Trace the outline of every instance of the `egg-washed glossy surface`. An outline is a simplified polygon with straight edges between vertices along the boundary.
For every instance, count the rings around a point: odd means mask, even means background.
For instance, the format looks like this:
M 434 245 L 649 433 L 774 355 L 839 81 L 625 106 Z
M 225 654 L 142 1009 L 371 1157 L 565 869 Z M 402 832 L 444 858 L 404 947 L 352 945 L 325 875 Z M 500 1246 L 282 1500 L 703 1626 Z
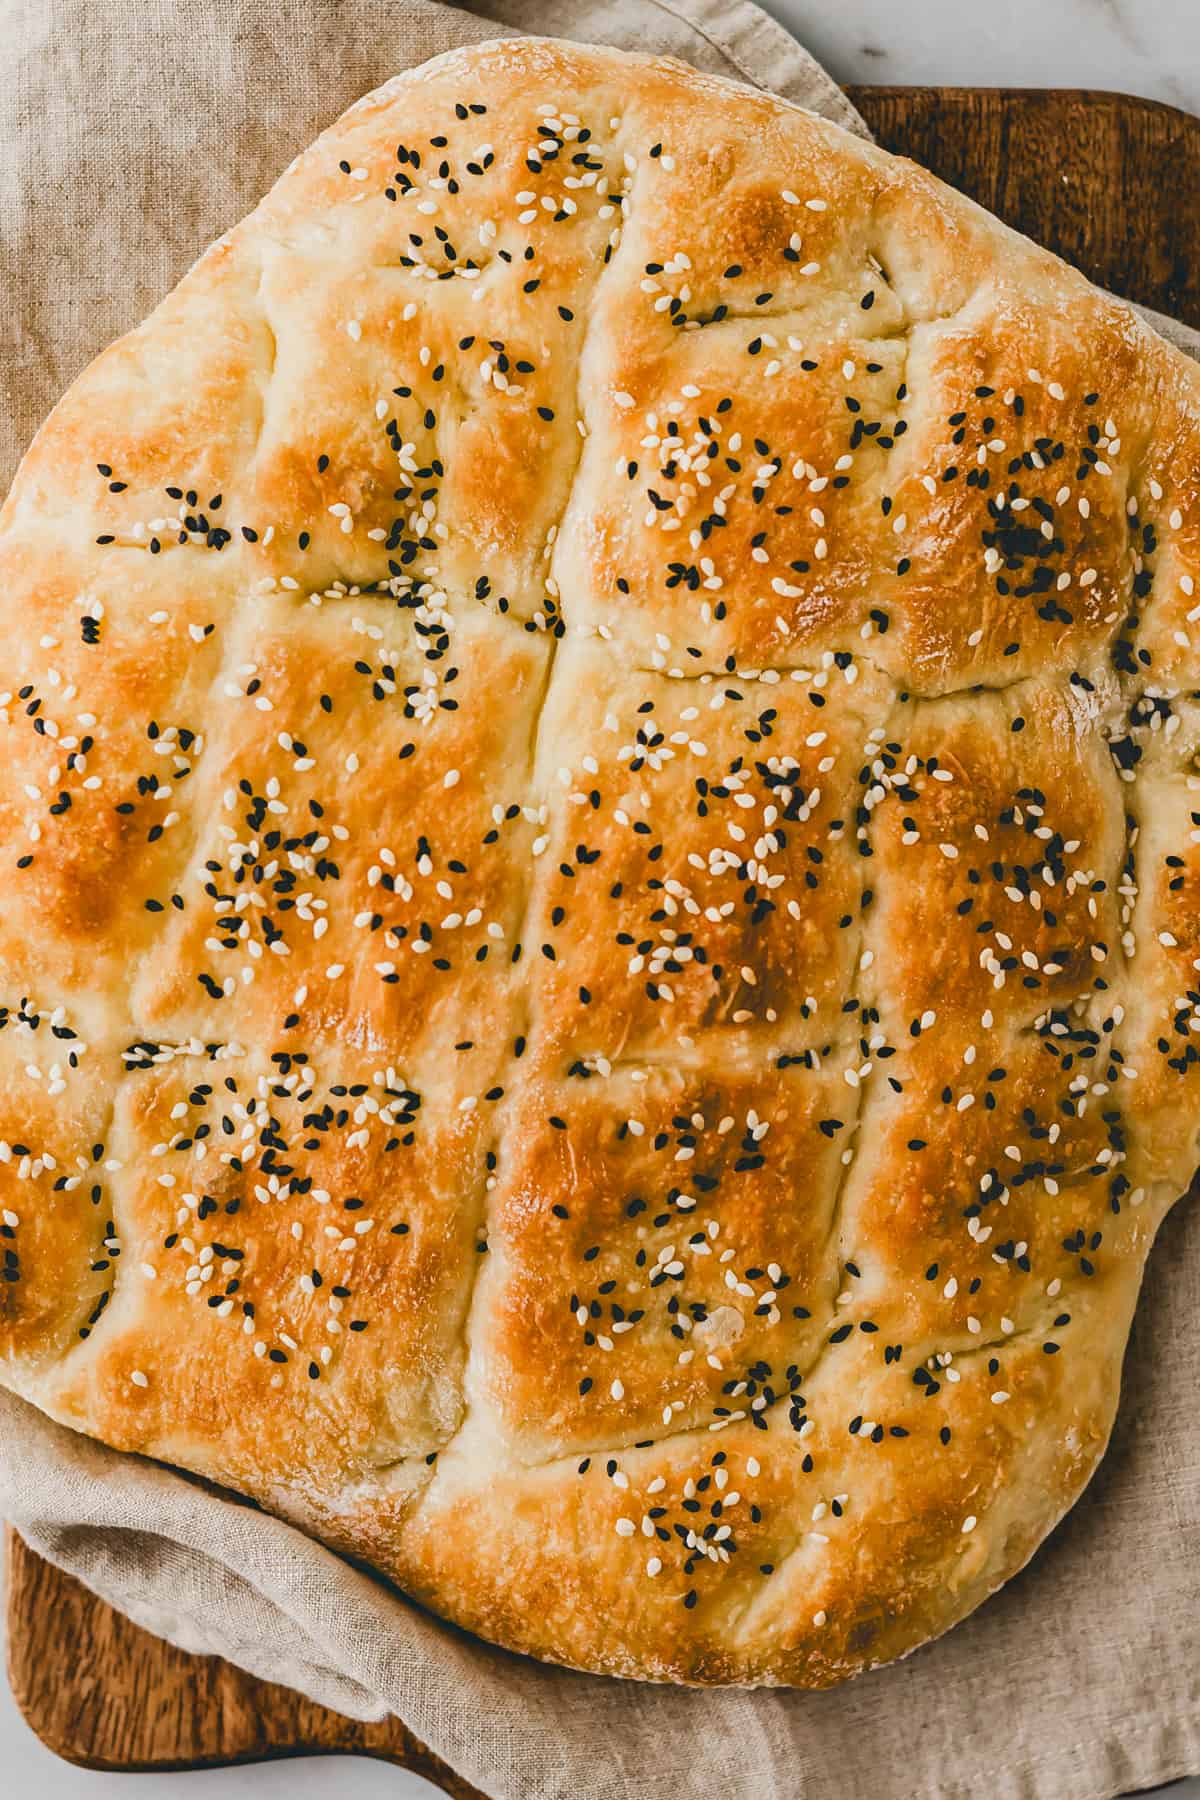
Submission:
M 377 1566 L 434 1609 L 500 1643 L 587 1668 L 656 1679 L 831 1684 L 949 1627 L 1021 1565 L 1082 1487 L 1105 1445 L 1145 1250 L 1195 1164 L 1200 709 L 1196 704 L 1198 375 L 1123 309 L 920 171 L 786 105 L 667 64 L 527 40 L 443 57 L 352 108 L 142 327 L 91 366 L 38 435 L 0 520 L 0 1179 L 4 1379 L 68 1424 L 227 1483 Z

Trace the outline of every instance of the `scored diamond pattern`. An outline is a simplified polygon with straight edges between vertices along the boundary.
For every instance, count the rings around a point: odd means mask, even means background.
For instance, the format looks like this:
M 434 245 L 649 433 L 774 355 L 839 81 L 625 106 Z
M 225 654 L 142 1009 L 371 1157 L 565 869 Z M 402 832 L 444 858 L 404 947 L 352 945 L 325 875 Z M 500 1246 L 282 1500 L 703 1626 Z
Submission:
M 1107 303 L 899 166 L 774 103 L 543 46 L 516 84 L 501 46 L 355 108 L 147 322 L 85 374 L 30 451 L 0 534 L 0 1187 L 4 1377 L 72 1424 L 235 1485 L 376 1561 L 432 1605 L 505 1641 L 620 1673 L 825 1682 L 949 1623 L 1028 1555 L 1100 1454 L 1145 1249 L 1194 1162 L 1199 718 L 1191 696 L 1197 464 L 1191 381 Z M 586 1641 L 587 1582 L 612 1601 L 612 1654 Z

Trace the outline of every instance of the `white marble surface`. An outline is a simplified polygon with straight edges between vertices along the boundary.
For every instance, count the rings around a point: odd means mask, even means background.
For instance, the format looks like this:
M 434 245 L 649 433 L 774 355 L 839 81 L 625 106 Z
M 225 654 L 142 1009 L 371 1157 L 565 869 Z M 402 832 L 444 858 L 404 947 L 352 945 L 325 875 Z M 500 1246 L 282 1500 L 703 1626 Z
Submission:
M 1137 93 L 1200 113 L 1200 0 L 831 0 L 764 0 L 768 10 L 789 26 L 841 82 L 1098 87 Z M 0 1789 L 7 1800 L 163 1800 L 317 1800 L 427 1799 L 435 1792 L 425 1782 L 384 1765 L 351 1759 L 322 1759 L 198 1774 L 128 1777 L 71 1770 L 42 1747 L 20 1720 L 5 1684 L 0 1681 Z M 1200 1780 L 1173 1787 L 1172 1800 L 1200 1800 Z M 486 12 L 486 0 L 474 0 L 478 10 Z
M 769 12 L 787 25 L 841 82 L 897 84 L 1091 87 L 1112 89 L 1158 99 L 1200 114 L 1200 3 L 1196 0 L 831 0 L 759 0 Z

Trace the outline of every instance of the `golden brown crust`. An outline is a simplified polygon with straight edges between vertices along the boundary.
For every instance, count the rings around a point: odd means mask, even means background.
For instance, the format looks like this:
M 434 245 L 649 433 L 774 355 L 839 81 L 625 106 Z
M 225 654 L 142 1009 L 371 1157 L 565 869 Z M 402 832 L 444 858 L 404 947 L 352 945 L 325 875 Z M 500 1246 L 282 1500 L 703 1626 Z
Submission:
M 1200 963 L 1200 389 L 1195 371 L 1113 302 L 921 172 L 789 106 L 662 62 L 529 40 L 452 54 L 370 95 L 332 128 L 146 322 L 85 372 L 39 433 L 0 517 L 0 1337 L 4 1381 L 82 1431 L 226 1482 L 377 1566 L 434 1609 L 501 1643 L 583 1668 L 670 1681 L 831 1684 L 945 1631 L 1018 1569 L 1081 1490 L 1104 1448 L 1145 1252 L 1196 1162 Z

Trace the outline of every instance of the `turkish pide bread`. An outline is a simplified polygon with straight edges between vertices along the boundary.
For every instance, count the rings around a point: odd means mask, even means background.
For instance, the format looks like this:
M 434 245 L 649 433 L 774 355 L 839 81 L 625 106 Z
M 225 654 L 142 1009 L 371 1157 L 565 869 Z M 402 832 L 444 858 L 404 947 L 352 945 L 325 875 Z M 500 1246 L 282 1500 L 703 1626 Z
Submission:
M 660 1680 L 825 1686 L 898 1655 L 953 1625 L 1019 1568 L 1080 1492 L 1105 1448 L 1143 1262 L 1163 1213 L 1192 1177 L 1200 1122 L 1200 374 L 1118 304 L 918 169 L 784 103 L 657 60 L 522 40 L 446 55 L 355 105 L 154 312 L 80 377 L 35 439 L 0 518 L 0 1328 L 4 1381 L 60 1422 L 228 1485 L 382 1571 L 430 1609 L 500 1644 L 584 1669 Z

